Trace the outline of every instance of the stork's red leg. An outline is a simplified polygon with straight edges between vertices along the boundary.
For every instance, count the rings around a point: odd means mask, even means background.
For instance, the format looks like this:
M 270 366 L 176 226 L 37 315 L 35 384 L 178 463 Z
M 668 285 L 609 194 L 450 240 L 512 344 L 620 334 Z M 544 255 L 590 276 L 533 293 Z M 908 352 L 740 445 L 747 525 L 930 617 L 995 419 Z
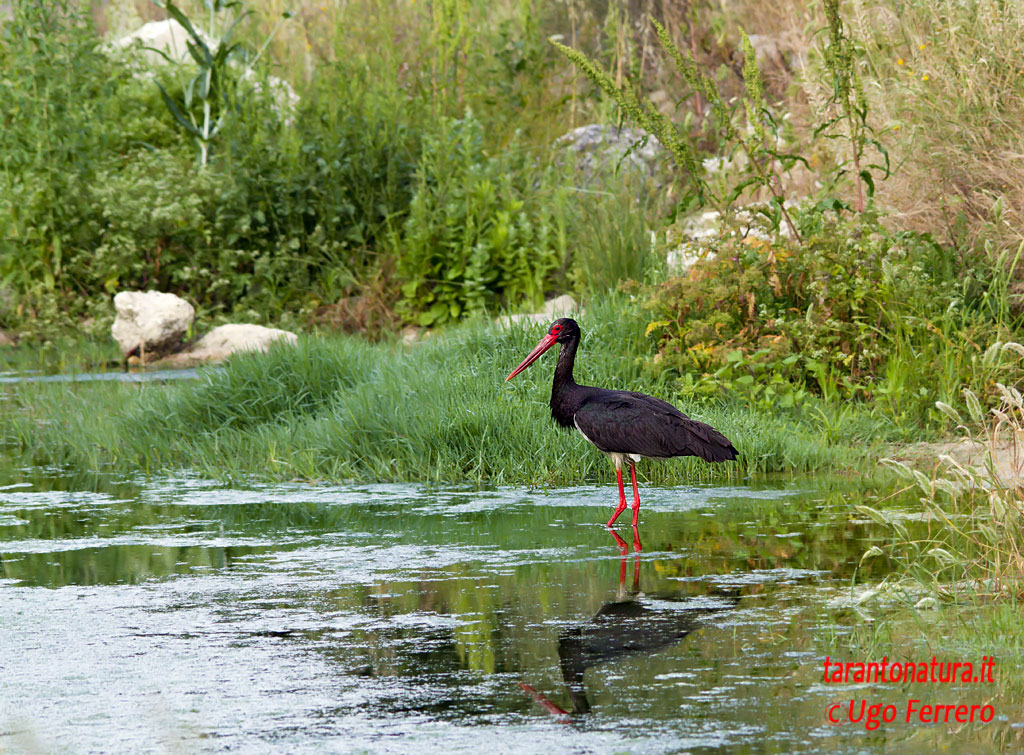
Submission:
M 624 556 L 628 555 L 628 546 L 626 542 L 612 529 L 609 530 L 615 541 L 620 550 L 621 555 Z
M 640 501 L 635 470 L 635 463 L 631 462 L 630 465 L 631 478 L 634 496 L 633 509 L 633 515 L 632 524 L 634 528 L 638 525 L 638 520 Z M 622 503 L 625 504 L 624 494 Z
M 611 518 L 606 525 L 610 528 L 614 523 L 619 515 L 626 509 L 627 505 L 624 488 L 621 468 L 617 466 L 616 471 L 620 501 L 618 506 Z

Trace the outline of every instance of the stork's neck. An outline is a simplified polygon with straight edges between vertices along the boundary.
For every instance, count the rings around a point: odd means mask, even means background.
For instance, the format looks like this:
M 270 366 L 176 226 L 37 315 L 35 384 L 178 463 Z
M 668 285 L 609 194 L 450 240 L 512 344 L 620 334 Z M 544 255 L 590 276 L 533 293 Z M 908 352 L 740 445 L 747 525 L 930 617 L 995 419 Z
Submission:
M 566 342 L 562 344 L 555 369 L 553 383 L 553 392 L 558 390 L 560 386 L 572 386 L 576 385 L 573 376 L 574 363 L 579 341 L 574 339 Z
M 579 386 L 574 382 L 573 373 L 575 357 L 578 345 L 578 340 L 573 339 L 562 344 L 554 374 L 550 403 L 552 415 L 557 422 L 565 427 L 574 427 L 573 417 L 583 398 L 579 395 Z

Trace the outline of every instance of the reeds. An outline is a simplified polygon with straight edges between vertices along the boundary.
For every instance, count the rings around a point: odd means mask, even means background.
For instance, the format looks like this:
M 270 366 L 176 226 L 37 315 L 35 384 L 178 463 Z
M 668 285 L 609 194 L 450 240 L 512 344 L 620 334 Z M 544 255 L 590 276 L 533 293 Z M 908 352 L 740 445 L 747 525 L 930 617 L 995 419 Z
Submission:
M 940 456 L 941 463 L 931 477 L 896 460 L 885 460 L 919 492 L 920 510 L 907 512 L 858 507 L 867 516 L 890 527 L 893 538 L 890 544 L 872 546 L 863 556 L 862 560 L 886 556 L 896 568 L 888 579 L 901 587 L 917 601 L 952 600 L 1020 600 L 1024 593 L 1024 398 L 1017 388 L 997 384 L 1001 404 L 985 413 L 978 397 L 971 390 L 964 391 L 971 426 L 978 427 L 957 450 Z M 966 422 L 955 409 L 940 402 L 939 408 L 964 429 Z M 1024 355 L 1024 346 L 1009 342 L 1000 347 Z M 908 526 L 908 520 L 921 520 L 925 529 Z

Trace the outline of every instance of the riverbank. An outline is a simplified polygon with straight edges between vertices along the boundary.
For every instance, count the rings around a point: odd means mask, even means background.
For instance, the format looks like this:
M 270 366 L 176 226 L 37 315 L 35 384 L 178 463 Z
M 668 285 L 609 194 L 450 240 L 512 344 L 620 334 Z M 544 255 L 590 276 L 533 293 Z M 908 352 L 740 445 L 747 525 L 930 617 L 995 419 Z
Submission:
M 484 482 L 498 484 L 565 484 L 609 478 L 611 466 L 582 439 L 553 426 L 547 404 L 554 359 L 544 359 L 509 384 L 504 377 L 539 340 L 540 326 L 500 329 L 480 318 L 411 347 L 396 343 L 370 344 L 358 338 L 305 336 L 296 347 L 234 357 L 222 369 L 200 371 L 200 379 L 169 384 L 24 384 L 4 386 L 1 394 L 7 407 L 0 422 L 2 448 L 30 463 L 154 472 L 186 470 L 216 479 L 323 480 Z M 712 465 L 693 459 L 641 465 L 641 477 L 658 484 L 745 479 L 762 475 L 870 469 L 892 436 L 870 416 L 822 404 L 798 410 L 768 412 L 746 406 L 741 395 L 729 400 L 679 403 L 686 412 L 721 429 L 742 451 L 737 463 Z M 580 320 L 584 335 L 576 375 L 580 382 L 642 391 L 677 401 L 669 386 L 643 369 L 641 356 L 649 353 L 641 311 L 620 295 L 594 300 Z

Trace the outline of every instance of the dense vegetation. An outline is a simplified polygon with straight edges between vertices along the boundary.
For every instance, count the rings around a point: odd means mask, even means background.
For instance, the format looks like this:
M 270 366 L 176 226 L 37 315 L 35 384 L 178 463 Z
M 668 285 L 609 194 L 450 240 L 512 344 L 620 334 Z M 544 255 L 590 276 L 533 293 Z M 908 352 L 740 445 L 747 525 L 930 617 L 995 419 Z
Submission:
M 548 401 L 552 357 L 505 384 L 504 377 L 536 343 L 536 332 L 526 327 L 500 331 L 492 324 L 475 319 L 448 336 L 408 348 L 395 344 L 369 344 L 360 338 L 305 339 L 295 348 L 276 348 L 268 354 L 233 356 L 228 369 L 208 371 L 197 381 L 134 385 L 108 383 L 20 385 L 7 391 L 5 420 L 0 426 L 0 447 L 30 463 L 67 465 L 87 469 L 191 470 L 220 479 L 239 479 L 254 475 L 270 479 L 457 480 L 511 484 L 563 484 L 610 477 L 608 460 L 576 434 L 559 429 L 551 422 Z M 735 405 L 696 407 L 695 415 L 720 427 L 744 449 L 740 463 L 712 465 L 693 459 L 663 465 L 649 464 L 641 472 L 647 479 L 679 483 L 851 467 L 863 462 L 873 437 L 851 433 L 850 444 L 825 444 L 820 426 Z M 663 388 L 629 356 L 643 347 L 645 322 L 637 306 L 618 296 L 598 298 L 580 321 L 586 333 L 576 378 L 592 384 L 614 384 L 658 394 Z
M 134 3 L 85 4 L 16 3 L 0 34 L 0 325 L 35 350 L 74 332 L 105 338 L 116 291 L 141 288 L 174 291 L 197 305 L 201 323 L 231 318 L 357 331 L 379 338 L 405 324 L 434 327 L 502 309 L 534 306 L 553 292 L 593 299 L 621 286 L 643 307 L 646 337 L 628 355 L 663 392 L 689 399 L 725 399 L 831 428 L 830 437 L 867 428 L 885 438 L 915 438 L 949 427 L 935 401 L 960 406 L 963 385 L 994 401 L 994 382 L 1017 380 L 1019 357 L 1002 345 L 1015 340 L 1020 316 L 1020 180 L 992 168 L 999 151 L 1012 151 L 1022 71 L 1013 46 L 1024 24 L 1020 8 L 987 2 L 874 5 L 782 1 L 771 6 L 710 2 L 635 8 L 628 4 L 380 0 L 285 6 L 185 3 L 143 13 L 196 22 L 197 62 L 170 63 L 141 48 L 122 50 L 102 42 L 143 21 Z M 626 119 L 655 132 L 666 149 L 661 171 L 636 170 L 628 157 L 596 171 L 580 169 L 555 138 L 576 125 Z M 710 229 L 693 230 L 691 213 L 702 208 L 719 213 Z M 980 45 L 993 51 L 986 68 L 968 63 Z M 956 130 L 935 113 L 956 105 Z M 927 176 L 928 191 L 910 198 L 907 188 Z M 665 264 L 688 257 L 688 268 Z

